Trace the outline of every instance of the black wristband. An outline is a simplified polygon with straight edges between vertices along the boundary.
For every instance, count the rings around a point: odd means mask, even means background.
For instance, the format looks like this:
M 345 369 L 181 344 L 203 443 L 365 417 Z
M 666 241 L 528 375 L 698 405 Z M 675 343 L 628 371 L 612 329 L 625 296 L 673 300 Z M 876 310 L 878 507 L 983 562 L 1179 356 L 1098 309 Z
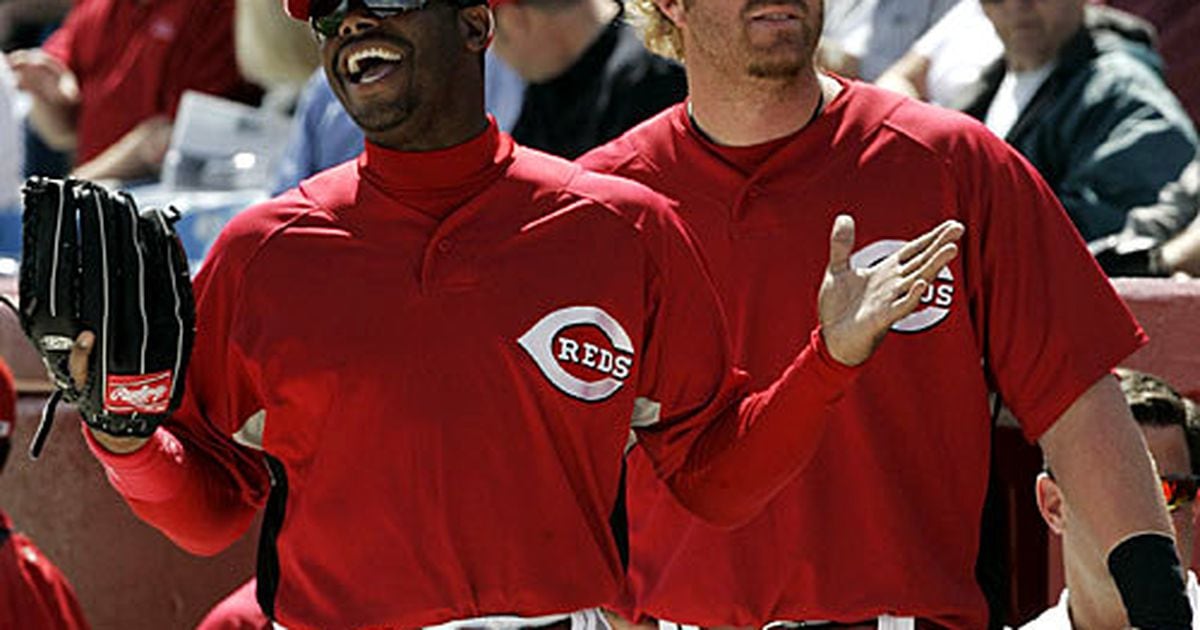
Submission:
M 1122 598 L 1131 626 L 1145 630 L 1190 630 L 1192 611 L 1186 594 L 1184 577 L 1173 541 L 1169 536 L 1157 533 L 1144 533 L 1127 538 L 1111 551 L 1107 560 L 1108 567 Z

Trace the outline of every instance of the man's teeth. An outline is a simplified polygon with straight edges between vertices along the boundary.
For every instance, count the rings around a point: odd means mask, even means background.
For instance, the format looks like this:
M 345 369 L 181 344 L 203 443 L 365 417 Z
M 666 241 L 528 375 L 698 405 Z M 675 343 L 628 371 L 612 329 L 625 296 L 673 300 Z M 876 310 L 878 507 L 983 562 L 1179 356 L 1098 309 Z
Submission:
M 352 75 L 358 75 L 361 71 L 361 65 L 363 61 L 369 60 L 373 60 L 385 62 L 398 62 L 402 60 L 402 56 L 393 51 L 378 47 L 372 47 L 357 51 L 347 57 L 347 71 Z

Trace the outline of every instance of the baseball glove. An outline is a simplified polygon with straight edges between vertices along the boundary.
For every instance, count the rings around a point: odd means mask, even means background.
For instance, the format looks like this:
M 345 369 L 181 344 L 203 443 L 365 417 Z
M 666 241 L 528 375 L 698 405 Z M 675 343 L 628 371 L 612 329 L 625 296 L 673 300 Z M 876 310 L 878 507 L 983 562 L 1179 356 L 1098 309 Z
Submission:
M 24 186 L 23 253 L 19 283 L 21 325 L 43 359 L 57 388 L 47 404 L 30 452 L 35 459 L 41 451 L 60 397 L 76 405 L 88 425 L 114 436 L 148 436 L 180 403 L 184 387 L 184 375 L 194 337 L 194 308 L 186 256 L 172 225 L 179 215 L 174 209 L 139 212 L 131 195 L 111 192 L 89 181 L 32 178 Z M 75 386 L 67 364 L 76 337 L 84 330 L 94 331 L 95 340 L 88 363 L 88 378 L 82 389 Z

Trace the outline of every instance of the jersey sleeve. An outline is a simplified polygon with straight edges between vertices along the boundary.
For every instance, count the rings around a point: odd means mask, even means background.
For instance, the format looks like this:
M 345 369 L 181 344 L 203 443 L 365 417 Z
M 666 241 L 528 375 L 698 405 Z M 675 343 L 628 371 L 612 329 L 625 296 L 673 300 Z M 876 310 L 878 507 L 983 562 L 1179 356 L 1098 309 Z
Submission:
M 185 396 L 179 410 L 152 437 L 147 445 L 131 454 L 112 454 L 96 443 L 84 428 L 93 452 L 104 465 L 110 482 L 138 515 L 188 551 L 204 555 L 217 553 L 243 535 L 269 491 L 269 477 L 260 453 L 236 443 L 232 437 L 262 405 L 260 393 L 235 344 L 230 342 L 240 302 L 240 275 L 252 254 L 257 238 L 251 210 L 232 221 L 214 245 L 194 284 L 197 329 L 193 351 L 187 368 Z
M 970 308 L 983 337 L 985 368 L 995 390 L 1018 419 L 1028 440 L 1037 440 L 1078 397 L 1148 339 L 1087 250 L 1081 238 L 1052 191 L 1027 161 L 1003 143 L 978 126 L 970 156 L 961 155 L 951 161 L 960 183 L 958 204 L 970 214 L 964 245 L 970 283 Z
M 656 216 L 662 224 L 644 230 L 651 235 L 655 263 L 650 326 L 639 378 L 639 390 L 633 422 L 638 443 L 682 505 L 704 519 L 720 525 L 736 525 L 753 516 L 811 459 L 831 408 L 859 370 L 838 364 L 825 350 L 818 330 L 810 343 L 769 389 L 747 396 L 747 375 L 733 367 L 727 331 L 717 297 L 690 236 L 674 213 Z

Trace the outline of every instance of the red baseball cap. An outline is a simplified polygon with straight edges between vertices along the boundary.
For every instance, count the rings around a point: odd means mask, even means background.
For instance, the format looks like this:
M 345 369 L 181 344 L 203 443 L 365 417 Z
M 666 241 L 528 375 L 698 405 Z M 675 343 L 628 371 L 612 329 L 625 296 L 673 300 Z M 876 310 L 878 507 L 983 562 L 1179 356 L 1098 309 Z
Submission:
M 284 7 L 287 14 L 294 19 L 305 21 L 309 19 L 309 15 L 311 0 L 284 0 Z

